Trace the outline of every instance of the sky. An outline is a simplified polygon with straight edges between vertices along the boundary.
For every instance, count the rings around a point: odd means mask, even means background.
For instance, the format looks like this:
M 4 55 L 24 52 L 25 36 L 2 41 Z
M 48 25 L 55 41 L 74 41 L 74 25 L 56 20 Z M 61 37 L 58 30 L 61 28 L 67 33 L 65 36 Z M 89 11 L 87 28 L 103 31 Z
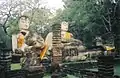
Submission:
M 4 2 L 6 0 L 0 0 L 0 3 Z
M 47 7 L 49 7 L 51 9 L 56 9 L 63 8 L 64 2 L 61 1 L 63 0 L 46 0 L 47 2 Z
M 63 0 L 43 0 L 47 3 L 46 6 L 51 9 L 56 9 L 63 8 L 64 2 L 61 1 Z M 7 0 L 0 0 L 0 4 L 1 3 L 5 1 Z M 9 1 L 10 0 L 8 0 L 8 1 Z
M 43 3 L 43 6 L 45 6 L 46 8 L 50 9 L 51 13 L 55 14 L 57 9 L 62 9 L 63 11 L 64 7 L 63 6 L 64 5 L 64 2 L 62 0 L 43 0 L 45 2 L 45 4 Z M 11 0 L 0 0 L 0 5 L 2 2 L 11 1 Z M 24 1 L 24 0 L 20 0 L 20 1 Z M 34 0 L 31 0 L 31 1 L 34 1 Z M 14 0 L 12 0 L 13 2 Z M 16 2 L 17 0 L 15 0 Z M 26 0 L 25 0 L 26 1 Z M 41 0 L 42 1 L 42 0 Z M 24 13 L 24 12 L 23 12 Z

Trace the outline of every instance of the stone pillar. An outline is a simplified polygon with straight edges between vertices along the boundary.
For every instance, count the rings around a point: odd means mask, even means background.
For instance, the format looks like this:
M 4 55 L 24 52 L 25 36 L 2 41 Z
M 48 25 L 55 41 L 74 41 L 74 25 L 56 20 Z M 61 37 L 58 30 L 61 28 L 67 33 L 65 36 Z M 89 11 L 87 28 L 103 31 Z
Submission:
M 52 28 L 53 32 L 52 42 L 53 46 L 52 53 L 52 62 L 55 63 L 61 63 L 62 61 L 62 57 L 61 44 L 61 25 L 59 24 L 54 24 Z
M 99 78 L 113 78 L 114 72 L 114 61 L 112 60 L 114 60 L 113 56 L 99 56 L 98 59 L 98 68 Z
M 10 50 L 4 49 L 3 48 L 0 52 L 0 65 L 3 66 L 5 71 L 9 71 L 11 68 L 11 56 L 12 58 Z
M 54 24 L 52 28 L 53 32 L 52 43 L 53 47 L 52 50 L 52 59 L 51 70 L 52 74 L 51 78 L 60 78 L 60 68 L 59 64 L 62 63 L 62 57 L 61 44 L 61 25 L 59 24 Z

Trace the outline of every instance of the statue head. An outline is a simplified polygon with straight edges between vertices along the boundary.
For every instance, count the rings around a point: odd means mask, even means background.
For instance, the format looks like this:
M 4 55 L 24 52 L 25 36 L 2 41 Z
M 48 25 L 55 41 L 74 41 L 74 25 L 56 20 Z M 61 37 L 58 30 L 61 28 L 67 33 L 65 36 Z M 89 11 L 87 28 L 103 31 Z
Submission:
M 27 30 L 29 27 L 29 22 L 30 24 L 29 17 L 27 16 L 21 16 L 19 19 L 19 29 L 22 30 Z
M 68 22 L 65 22 L 65 21 L 61 23 L 61 30 L 64 31 L 68 31 Z

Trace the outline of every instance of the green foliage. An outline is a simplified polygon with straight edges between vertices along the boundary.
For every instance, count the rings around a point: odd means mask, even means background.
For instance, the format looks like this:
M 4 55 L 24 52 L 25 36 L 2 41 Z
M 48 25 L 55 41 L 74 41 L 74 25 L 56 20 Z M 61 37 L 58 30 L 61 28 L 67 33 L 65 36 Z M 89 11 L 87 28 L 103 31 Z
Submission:
M 65 8 L 63 12 L 60 12 L 56 15 L 59 15 L 55 18 L 61 21 L 68 21 L 70 25 L 69 26 L 69 31 L 73 34 L 75 38 L 83 40 L 86 46 L 89 47 L 92 45 L 93 45 L 94 40 L 96 36 L 101 36 L 105 44 L 107 41 L 108 45 L 110 43 L 114 44 L 117 50 L 115 51 L 120 52 L 120 22 L 119 17 L 120 19 L 120 12 L 119 14 L 120 8 L 120 2 L 119 0 L 115 0 L 116 2 L 116 3 L 111 0 L 64 0 L 65 4 Z
M 7 29 L 8 35 L 12 36 L 11 35 L 13 34 L 17 34 L 19 31 L 18 21 L 18 17 L 13 17 L 15 18 L 11 17 L 7 23 L 7 27 L 9 27 Z
M 30 31 L 33 31 L 38 33 L 42 35 L 43 38 L 45 38 L 49 31 L 51 23 L 51 20 L 48 18 L 53 14 L 51 14 L 49 9 L 41 8 L 35 8 L 33 9 L 32 9 L 24 14 L 28 16 L 29 16 L 30 20 Z
M 110 42 L 111 38 L 110 40 L 109 37 L 112 36 L 113 40 L 111 41 L 114 41 L 115 45 L 119 47 L 117 43 L 120 43 L 119 40 L 120 42 L 119 34 L 120 36 L 120 20 L 119 22 L 120 14 L 119 15 L 120 7 L 120 1 L 118 0 L 116 0 L 117 3 L 118 4 L 110 2 L 113 0 L 63 0 L 65 4 L 64 7 L 65 8 L 64 10 L 58 9 L 56 13 L 56 15 L 52 14 L 49 9 L 34 7 L 33 6 L 30 10 L 26 10 L 28 11 L 24 14 L 30 17 L 30 30 L 33 30 L 41 34 L 45 37 L 46 35 L 50 30 L 50 26 L 56 22 L 59 23 L 63 21 L 65 21 L 69 22 L 69 31 L 73 34 L 75 38 L 82 40 L 85 44 L 87 46 L 93 45 L 93 41 L 96 36 L 101 36 L 104 40 L 105 41 Z M 8 21 L 6 25 L 7 28 L 8 26 L 8 30 L 7 30 L 9 34 L 10 35 L 18 32 L 18 22 L 17 24 L 18 18 L 15 17 L 17 16 L 12 16 Z M 37 2 L 36 0 L 35 4 Z M 118 42 L 115 42 L 116 41 Z
M 31 24 L 32 23 L 34 23 L 34 25 L 44 25 L 49 21 L 48 18 L 50 15 L 50 10 L 44 8 L 40 9 L 42 8 L 35 8 L 33 9 L 32 9 L 29 11 L 25 13 L 24 14 L 28 16 L 29 16 Z
M 63 12 L 59 12 L 57 15 L 57 19 L 58 19 L 62 21 L 68 21 L 70 25 L 69 26 L 69 30 L 72 34 L 73 32 L 74 37 L 78 39 L 83 40 L 83 41 L 88 43 L 88 41 L 90 42 L 92 42 L 92 36 L 94 36 L 96 31 L 93 30 L 94 27 L 97 28 L 94 26 L 98 24 L 94 23 L 95 19 L 93 16 L 94 16 L 93 12 L 95 9 L 93 7 L 94 2 L 93 0 L 87 1 L 89 0 L 79 0 L 81 1 L 77 0 L 79 1 L 75 0 L 77 1 L 69 0 L 67 0 L 63 2 L 65 2 L 65 10 Z M 86 31 L 88 32 L 90 33 L 86 33 Z M 90 19 L 93 18 L 92 20 Z M 89 39 L 88 37 L 89 35 Z M 87 41 L 85 40 L 89 40 Z
M 30 21 L 30 31 L 33 31 L 38 33 L 45 37 L 46 35 L 47 34 L 48 34 L 50 27 L 51 22 L 49 18 L 49 17 L 51 14 L 50 15 L 50 10 L 43 8 L 35 8 L 33 9 L 29 10 L 23 14 L 26 15 L 29 17 Z M 18 24 L 19 18 L 18 16 L 11 16 L 8 21 L 6 25 L 8 34 L 9 35 L 11 36 L 13 34 L 17 34 L 19 32 L 19 28 Z
M 112 6 L 110 2 L 110 0 L 106 0 L 97 2 L 97 0 L 64 0 L 65 4 L 65 8 L 64 11 L 60 12 L 58 12 L 56 19 L 63 21 L 68 21 L 70 25 L 69 26 L 69 31 L 73 34 L 75 38 L 80 39 L 83 41 L 84 41 L 85 45 L 93 45 L 93 41 L 96 36 L 100 36 L 104 39 L 109 41 L 110 40 L 109 38 L 105 38 L 106 33 L 111 33 L 110 29 L 111 29 L 109 24 L 105 21 L 109 19 L 108 17 L 109 13 L 108 12 L 109 8 L 113 7 Z

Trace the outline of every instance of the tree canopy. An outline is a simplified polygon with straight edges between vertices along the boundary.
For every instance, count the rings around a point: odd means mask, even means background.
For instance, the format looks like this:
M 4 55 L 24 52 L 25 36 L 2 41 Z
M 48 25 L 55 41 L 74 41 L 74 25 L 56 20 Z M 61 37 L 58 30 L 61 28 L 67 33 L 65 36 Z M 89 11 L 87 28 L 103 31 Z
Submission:
M 83 40 L 84 44 L 89 47 L 89 46 L 93 45 L 95 37 L 99 36 L 102 37 L 104 43 L 107 44 L 111 44 L 109 43 L 115 44 L 116 38 L 119 32 L 118 31 L 119 29 L 118 24 L 119 26 L 119 22 L 118 18 L 120 17 L 118 13 L 119 13 L 119 0 L 63 0 L 65 4 L 65 9 L 61 12 L 58 11 L 58 14 L 56 16 L 57 21 L 61 20 L 62 21 L 68 21 L 70 25 L 69 26 L 69 31 L 73 33 L 75 37 L 75 38 Z M 117 25 L 117 30 L 116 28 Z
M 119 27 L 120 19 L 120 12 L 119 14 L 120 8 L 120 1 L 118 0 L 63 0 L 64 4 L 64 9 L 58 9 L 55 14 L 51 12 L 49 8 L 48 10 L 43 4 L 45 4 L 44 0 L 31 0 L 27 1 L 15 0 L 11 0 L 7 2 L 4 2 L 0 7 L 1 11 L 0 12 L 1 25 L 2 25 L 5 32 L 6 34 L 8 31 L 9 35 L 10 35 L 14 33 L 17 33 L 18 29 L 18 17 L 22 14 L 26 15 L 30 17 L 31 28 L 29 29 L 36 31 L 41 34 L 45 37 L 48 32 L 50 31 L 50 27 L 54 22 L 58 22 L 60 23 L 63 21 L 67 21 L 69 24 L 69 32 L 73 33 L 74 37 L 83 41 L 86 46 L 89 47 L 93 45 L 94 45 L 94 39 L 99 36 L 100 37 L 103 39 L 103 43 L 108 44 L 114 44 L 118 52 L 120 52 L 120 25 Z

